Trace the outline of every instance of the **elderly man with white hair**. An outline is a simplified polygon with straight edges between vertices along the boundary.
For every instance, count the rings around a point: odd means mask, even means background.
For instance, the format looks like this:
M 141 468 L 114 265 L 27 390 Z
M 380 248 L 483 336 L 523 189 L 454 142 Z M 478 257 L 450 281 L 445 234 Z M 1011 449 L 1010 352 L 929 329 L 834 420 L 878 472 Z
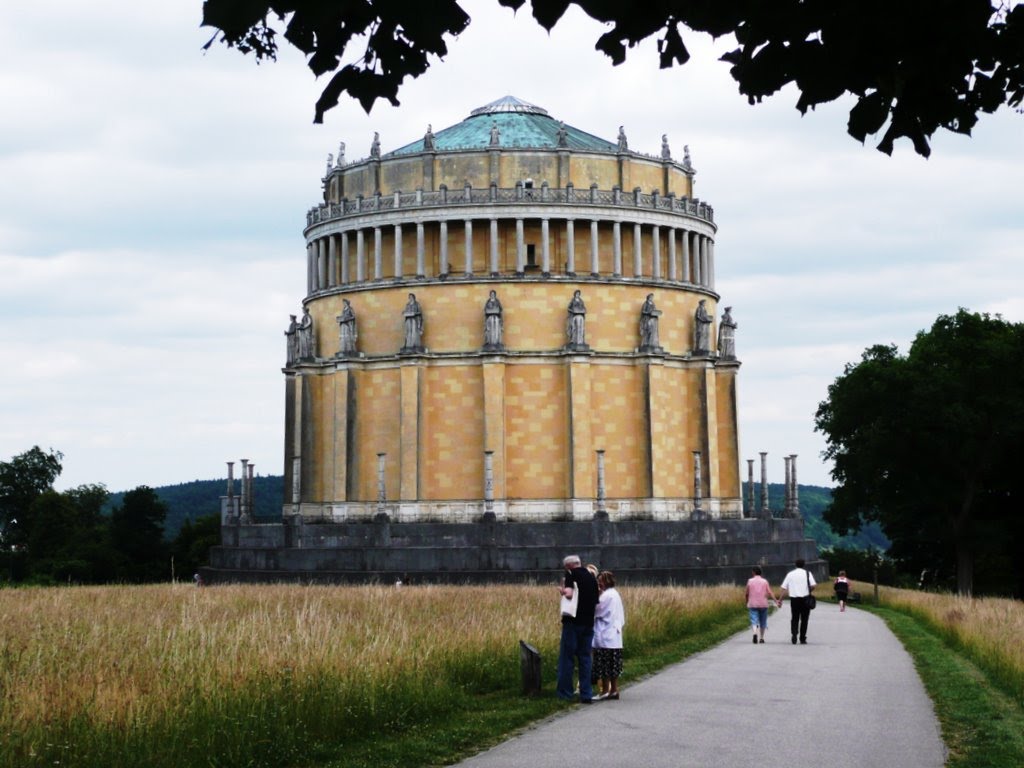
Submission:
M 598 586 L 594 575 L 584 568 L 578 555 L 568 555 L 563 561 L 565 572 L 563 584 L 560 588 L 562 599 L 562 628 L 557 676 L 557 694 L 560 699 L 571 701 L 575 698 L 573 676 L 574 667 L 578 665 L 580 703 L 590 704 L 593 699 L 591 676 L 595 610 L 598 600 Z

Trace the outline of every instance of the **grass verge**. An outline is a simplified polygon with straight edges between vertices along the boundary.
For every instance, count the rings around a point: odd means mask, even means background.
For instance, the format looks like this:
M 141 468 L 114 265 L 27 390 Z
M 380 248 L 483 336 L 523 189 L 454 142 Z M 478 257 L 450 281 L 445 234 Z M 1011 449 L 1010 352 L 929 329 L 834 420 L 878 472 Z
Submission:
M 1020 768 L 1024 763 L 1024 711 L 1013 697 L 1006 695 L 998 681 L 993 681 L 975 664 L 951 646 L 926 622 L 911 614 L 888 608 L 872 608 L 888 625 L 914 659 L 918 672 L 933 703 L 942 731 L 943 740 L 949 752 L 946 768 Z

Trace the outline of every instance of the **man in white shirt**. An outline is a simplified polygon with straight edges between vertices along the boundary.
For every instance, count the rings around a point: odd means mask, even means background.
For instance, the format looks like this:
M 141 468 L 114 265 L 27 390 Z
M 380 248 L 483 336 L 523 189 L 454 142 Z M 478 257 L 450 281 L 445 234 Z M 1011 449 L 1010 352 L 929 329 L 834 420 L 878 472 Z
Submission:
M 799 641 L 802 645 L 807 643 L 807 629 L 810 613 L 809 598 L 816 584 L 815 580 L 808 570 L 804 568 L 805 563 L 804 559 L 798 559 L 794 562 L 796 567 L 785 576 L 781 586 L 781 597 L 789 596 L 791 608 L 791 643 L 796 645 L 799 635 Z

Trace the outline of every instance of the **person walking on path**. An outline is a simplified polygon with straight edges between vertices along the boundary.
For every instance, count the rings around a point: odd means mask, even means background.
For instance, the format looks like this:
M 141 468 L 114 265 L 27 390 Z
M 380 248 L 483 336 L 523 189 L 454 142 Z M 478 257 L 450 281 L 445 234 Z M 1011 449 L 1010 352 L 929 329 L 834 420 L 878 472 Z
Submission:
M 563 561 L 565 572 L 563 584 L 559 589 L 562 597 L 574 604 L 571 609 L 563 607 L 561 637 L 557 673 L 557 695 L 561 700 L 574 701 L 573 671 L 577 663 L 580 686 L 580 703 L 591 704 L 593 697 L 591 678 L 595 610 L 598 600 L 597 580 L 582 564 L 578 555 L 568 555 Z
M 595 700 L 619 700 L 618 680 L 623 670 L 623 636 L 622 632 L 625 622 L 625 614 L 621 597 L 616 589 L 614 574 L 610 571 L 603 571 L 597 576 L 600 595 L 595 615 L 594 650 L 594 674 L 600 681 L 601 692 Z
M 840 570 L 839 574 L 834 583 L 834 591 L 840 607 L 840 612 L 844 612 L 846 608 L 846 603 L 849 593 L 849 582 L 845 570 Z
M 752 571 L 752 577 L 747 581 L 745 596 L 753 634 L 753 644 L 764 643 L 767 623 L 769 600 L 777 605 L 781 605 L 781 600 L 776 598 L 767 580 L 763 578 L 761 566 L 753 566 Z
M 809 599 L 816 583 L 809 571 L 804 568 L 805 562 L 803 558 L 795 560 L 795 568 L 786 575 L 780 588 L 782 597 L 789 596 L 791 609 L 791 643 L 796 645 L 798 638 L 801 644 L 807 644 L 807 633 L 810 611 Z

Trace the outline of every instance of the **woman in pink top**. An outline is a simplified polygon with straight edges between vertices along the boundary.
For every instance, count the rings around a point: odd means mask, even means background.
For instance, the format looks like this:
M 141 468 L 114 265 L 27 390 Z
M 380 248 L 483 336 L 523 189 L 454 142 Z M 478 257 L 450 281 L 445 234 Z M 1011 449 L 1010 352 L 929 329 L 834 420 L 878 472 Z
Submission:
M 767 626 L 767 619 L 769 603 L 769 599 L 778 605 L 782 602 L 775 597 L 767 580 L 762 577 L 762 570 L 760 566 L 753 566 L 752 571 L 752 577 L 747 581 L 745 597 L 753 632 L 753 644 L 765 643 L 764 637 Z

